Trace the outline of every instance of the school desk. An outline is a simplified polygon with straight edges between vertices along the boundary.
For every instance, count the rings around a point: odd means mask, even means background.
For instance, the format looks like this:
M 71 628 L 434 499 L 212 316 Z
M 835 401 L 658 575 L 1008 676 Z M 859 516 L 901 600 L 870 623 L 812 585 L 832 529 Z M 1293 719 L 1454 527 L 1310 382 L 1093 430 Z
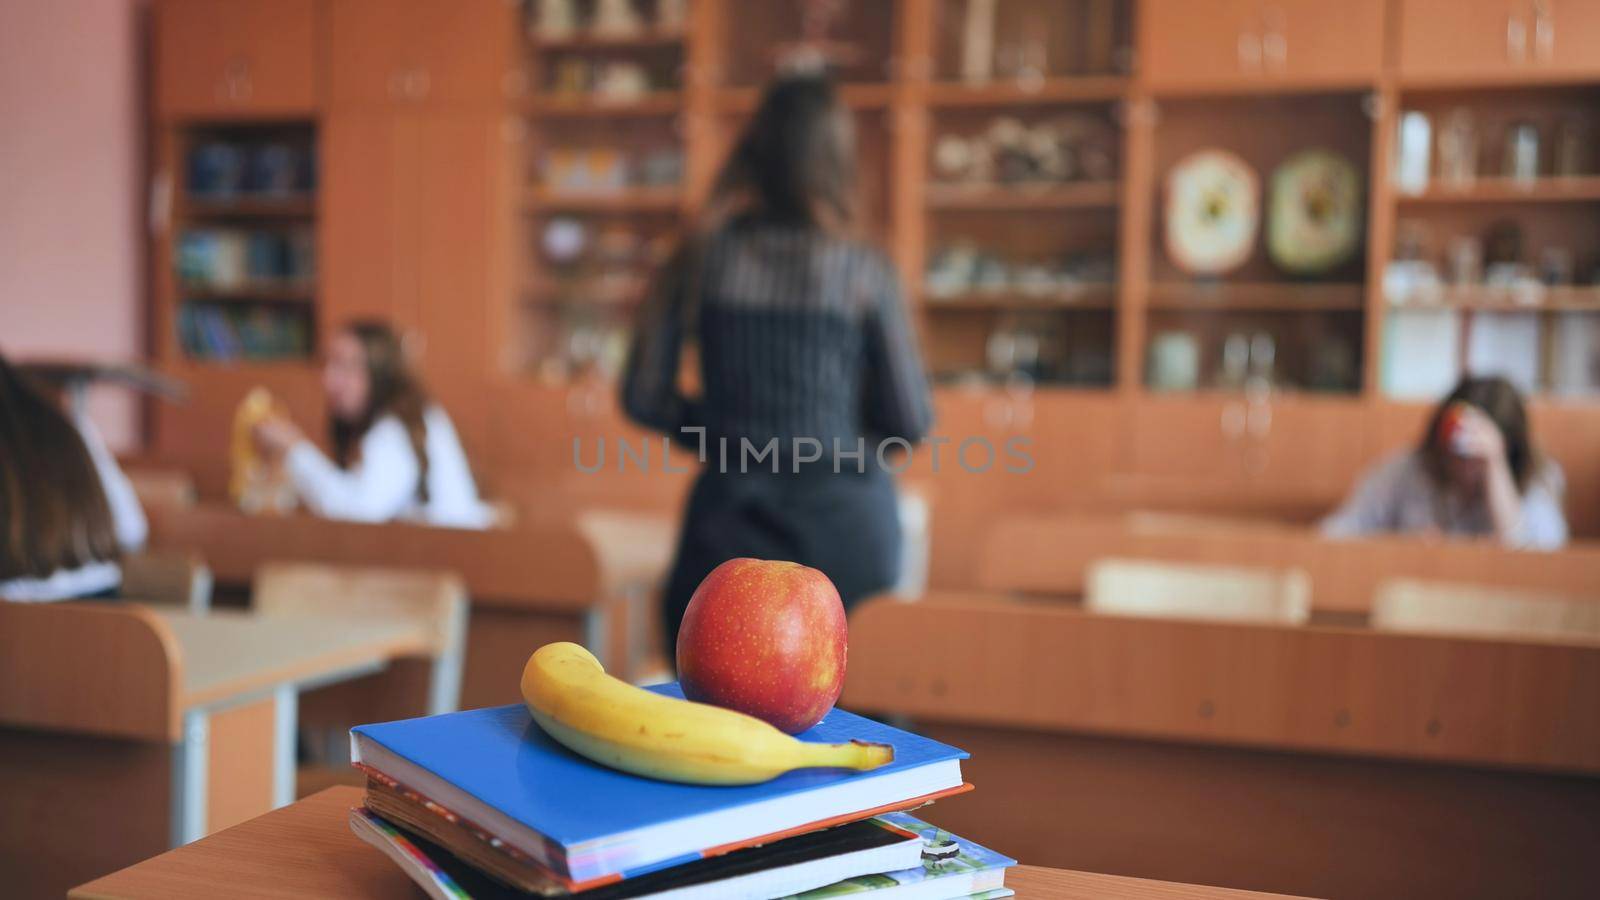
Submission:
M 972 753 L 964 770 L 980 790 L 941 804 L 942 826 L 984 835 L 1039 864 L 1320 896 L 1492 897 L 1526 895 L 1584 897 L 1600 878 L 1600 692 L 1600 645 L 1432 636 L 1331 627 L 1262 625 L 1097 615 L 1063 602 L 951 594 L 909 603 L 877 598 L 851 613 L 850 664 L 842 705 L 853 710 L 904 718 L 910 727 Z
M 388 858 L 353 835 L 347 825 L 348 809 L 361 804 L 362 790 L 352 787 L 335 787 L 220 833 L 73 889 L 68 896 L 77 900 L 134 900 L 138 898 L 169 898 L 173 900 L 209 900 L 214 897 L 267 898 L 335 897 L 355 900 L 423 897 L 422 893 Z M 1247 900 L 1271 895 L 1026 866 L 1008 872 L 1007 882 L 1023 900 Z
M 335 521 L 303 515 L 252 516 L 219 504 L 149 510 L 152 548 L 197 551 L 212 569 L 218 586 L 247 590 L 258 568 L 269 560 L 435 568 L 458 572 L 466 583 L 471 602 L 461 698 L 463 708 L 517 702 L 516 686 L 530 650 L 552 640 L 584 642 L 612 670 L 628 676 L 635 649 L 646 644 L 643 632 L 649 598 L 666 567 L 672 549 L 671 520 L 646 514 L 593 511 L 558 517 L 531 515 L 514 528 L 475 531 L 404 524 L 367 524 Z
M 0 817 L 0 871 L 6 872 L 7 888 L 25 896 L 62 891 L 70 885 L 292 801 L 295 778 L 296 695 L 299 690 L 376 671 L 393 658 L 428 654 L 429 637 L 423 625 L 322 616 L 275 620 L 232 610 L 199 615 L 122 603 L 0 604 L 0 791 L 9 813 Z
M 1091 513 L 1019 514 L 998 517 L 981 547 L 976 588 L 989 591 L 1072 597 L 1084 593 L 1086 569 L 1097 559 L 1112 557 L 1245 566 L 1300 567 L 1311 576 L 1314 611 L 1359 616 L 1369 612 L 1377 586 L 1387 579 L 1402 577 L 1528 589 L 1600 600 L 1600 543 L 1576 543 L 1554 552 L 1522 552 L 1501 548 L 1489 542 L 1398 536 L 1351 540 L 1327 540 L 1313 529 L 1218 517 L 1152 513 L 1095 514 Z

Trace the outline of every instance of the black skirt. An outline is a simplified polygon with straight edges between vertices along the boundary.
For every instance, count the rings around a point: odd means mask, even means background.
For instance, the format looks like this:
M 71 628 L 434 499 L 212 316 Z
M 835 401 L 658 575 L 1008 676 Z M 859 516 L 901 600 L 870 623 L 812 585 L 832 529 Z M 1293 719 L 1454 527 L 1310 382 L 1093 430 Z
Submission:
M 698 477 L 688 500 L 675 561 L 661 606 L 668 659 L 675 657 L 676 636 L 686 608 L 698 584 L 717 566 L 729 559 L 744 557 L 792 561 L 821 570 L 834 582 L 847 609 L 859 600 L 890 588 L 899 577 L 901 538 L 893 476 L 869 464 L 863 473 L 850 468 L 835 474 L 830 464 L 790 472 L 721 472 L 708 468 Z

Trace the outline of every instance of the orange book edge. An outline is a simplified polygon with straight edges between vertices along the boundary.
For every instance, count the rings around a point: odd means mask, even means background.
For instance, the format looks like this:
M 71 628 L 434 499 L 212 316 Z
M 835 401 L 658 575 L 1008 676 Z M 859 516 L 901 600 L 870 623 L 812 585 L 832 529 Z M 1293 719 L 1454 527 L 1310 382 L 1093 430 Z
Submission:
M 465 828 L 492 848 L 524 864 L 538 867 L 574 894 L 616 883 L 624 880 L 619 873 L 579 882 L 571 880 L 497 838 L 486 829 L 435 802 L 370 765 L 355 762 L 354 767 L 412 797 L 423 808 L 453 824 Z M 843 814 L 781 831 L 761 835 L 742 841 L 711 847 L 699 852 L 700 858 L 709 858 L 830 827 L 846 824 L 886 813 L 911 810 L 974 790 L 973 784 L 964 782 L 957 786 L 906 800 L 861 811 Z

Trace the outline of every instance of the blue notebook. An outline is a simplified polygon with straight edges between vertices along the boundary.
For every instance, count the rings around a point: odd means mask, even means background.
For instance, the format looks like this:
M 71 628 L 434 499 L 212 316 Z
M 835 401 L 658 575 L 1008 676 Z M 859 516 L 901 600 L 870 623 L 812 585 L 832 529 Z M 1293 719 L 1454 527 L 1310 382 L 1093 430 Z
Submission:
M 799 739 L 824 743 L 856 740 L 892 744 L 896 760 L 873 771 L 800 770 L 756 786 L 690 786 L 646 778 L 603 767 L 567 750 L 543 733 L 521 704 L 353 728 L 351 757 L 482 829 L 566 879 L 579 884 L 639 874 L 790 833 L 919 803 L 924 799 L 961 790 L 960 760 L 968 755 L 950 746 L 837 709 Z M 675 684 L 652 689 L 681 697 Z

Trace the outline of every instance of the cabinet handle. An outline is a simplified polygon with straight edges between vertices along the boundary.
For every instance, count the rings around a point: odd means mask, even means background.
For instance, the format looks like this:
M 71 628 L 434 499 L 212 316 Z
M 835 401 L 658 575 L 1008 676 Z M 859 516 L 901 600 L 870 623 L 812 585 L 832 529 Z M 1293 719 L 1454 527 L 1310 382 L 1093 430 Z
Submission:
M 1553 18 L 1548 0 L 1535 0 L 1533 5 L 1534 25 L 1534 46 L 1535 58 L 1548 63 L 1553 57 L 1555 34 Z
M 424 100 L 428 95 L 431 88 L 431 78 L 428 70 L 419 68 L 412 71 L 407 78 L 407 93 L 413 100 Z
M 1519 64 L 1525 62 L 1527 57 L 1527 29 L 1525 21 L 1514 13 L 1508 15 L 1506 31 L 1507 53 L 1507 58 L 1510 62 Z
M 1248 31 L 1241 31 L 1238 37 L 1237 45 L 1238 63 L 1241 70 L 1254 71 L 1260 68 L 1262 56 L 1262 42 L 1259 35 Z
M 1246 429 L 1248 416 L 1245 403 L 1237 401 L 1230 401 L 1221 408 L 1220 427 L 1223 436 L 1230 440 L 1237 440 L 1242 437 Z
M 1262 17 L 1265 33 L 1261 40 L 1261 54 L 1266 67 L 1280 71 L 1286 67 L 1288 52 L 1288 44 L 1285 32 L 1286 15 L 1282 9 L 1277 7 L 1269 7 L 1263 11 Z

